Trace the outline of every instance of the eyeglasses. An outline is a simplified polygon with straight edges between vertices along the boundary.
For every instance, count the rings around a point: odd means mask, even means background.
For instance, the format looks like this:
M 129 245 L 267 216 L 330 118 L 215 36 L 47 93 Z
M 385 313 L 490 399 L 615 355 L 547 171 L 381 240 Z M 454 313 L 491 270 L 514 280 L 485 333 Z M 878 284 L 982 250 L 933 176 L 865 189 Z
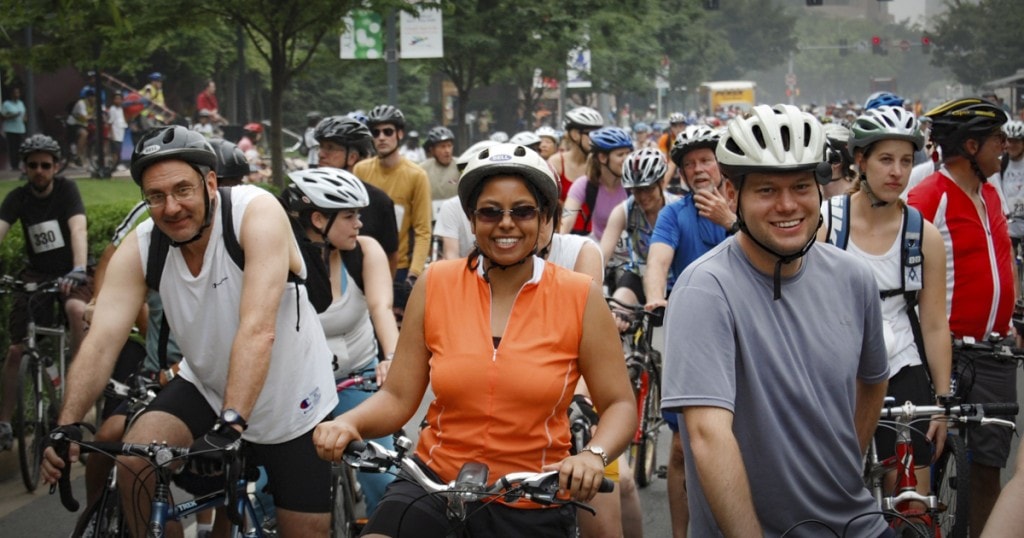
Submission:
M 180 203 L 191 199 L 196 193 L 199 187 L 196 185 L 181 185 L 172 190 L 170 196 Z M 148 208 L 155 208 L 164 206 L 167 200 L 168 194 L 160 192 L 156 192 L 143 195 L 143 199 Z
M 490 223 L 496 223 L 501 222 L 507 213 L 514 221 L 524 221 L 532 219 L 536 217 L 538 212 L 538 208 L 533 206 L 519 206 L 508 210 L 494 207 L 483 207 L 475 210 L 474 213 L 481 222 Z
M 372 136 L 375 138 L 382 134 L 386 137 L 392 137 L 396 132 L 394 128 L 386 127 L 387 128 L 377 129 L 375 128 L 370 130 Z
M 32 169 L 39 169 L 48 170 L 53 167 L 53 163 L 47 162 L 26 162 L 25 164 L 27 168 Z

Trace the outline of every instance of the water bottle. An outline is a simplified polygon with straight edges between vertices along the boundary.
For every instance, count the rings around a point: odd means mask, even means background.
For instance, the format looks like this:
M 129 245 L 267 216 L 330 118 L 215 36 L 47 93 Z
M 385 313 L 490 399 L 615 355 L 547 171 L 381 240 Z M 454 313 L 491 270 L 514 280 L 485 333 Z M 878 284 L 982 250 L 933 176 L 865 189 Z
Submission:
M 51 360 L 47 360 L 46 371 L 54 387 L 60 387 L 62 380 L 57 365 Z

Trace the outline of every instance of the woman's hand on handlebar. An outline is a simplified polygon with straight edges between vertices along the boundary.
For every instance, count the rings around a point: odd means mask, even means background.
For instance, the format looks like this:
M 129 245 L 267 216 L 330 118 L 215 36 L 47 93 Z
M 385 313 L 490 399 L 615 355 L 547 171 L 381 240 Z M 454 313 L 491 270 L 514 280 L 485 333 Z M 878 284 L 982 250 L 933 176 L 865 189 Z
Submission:
M 572 499 L 581 502 L 589 502 L 598 492 L 604 477 L 604 468 L 601 464 L 600 457 L 590 452 L 584 452 L 565 459 L 558 463 L 545 466 L 541 469 L 545 471 L 554 470 L 559 471 L 559 487 L 563 490 L 568 491 Z
M 376 382 L 378 386 L 382 386 L 386 379 L 387 374 L 392 364 L 392 359 L 381 361 L 377 363 L 376 370 Z
M 330 421 L 323 422 L 316 426 L 313 433 L 313 442 L 319 457 L 325 461 L 340 462 L 345 449 L 351 441 L 362 439 L 358 432 L 351 424 L 340 417 Z

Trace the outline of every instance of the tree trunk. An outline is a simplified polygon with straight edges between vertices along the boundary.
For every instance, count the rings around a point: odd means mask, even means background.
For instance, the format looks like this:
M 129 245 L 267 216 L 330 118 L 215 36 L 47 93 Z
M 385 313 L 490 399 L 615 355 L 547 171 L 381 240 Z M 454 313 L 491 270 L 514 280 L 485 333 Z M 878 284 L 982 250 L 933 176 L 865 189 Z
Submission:
M 272 50 L 271 67 L 271 91 L 270 114 L 271 125 L 269 126 L 271 159 L 272 165 L 272 181 L 274 185 L 282 189 L 287 185 L 287 178 L 285 174 L 282 135 L 282 111 L 284 91 L 288 84 L 289 78 L 285 52 L 280 46 L 274 46 Z

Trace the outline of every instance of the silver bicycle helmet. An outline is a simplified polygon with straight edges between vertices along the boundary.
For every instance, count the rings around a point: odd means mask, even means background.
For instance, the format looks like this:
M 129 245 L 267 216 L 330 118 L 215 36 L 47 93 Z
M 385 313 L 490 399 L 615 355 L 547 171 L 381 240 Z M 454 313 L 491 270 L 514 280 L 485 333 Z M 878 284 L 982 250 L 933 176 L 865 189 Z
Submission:
M 387 123 L 394 125 L 398 129 L 404 129 L 405 125 L 405 121 L 404 114 L 396 107 L 389 105 L 378 105 L 371 110 L 367 116 L 366 126 L 373 127 L 380 124 Z
M 756 105 L 747 117 L 736 117 L 729 122 L 725 133 L 717 145 L 716 156 L 727 176 L 736 184 L 748 173 L 767 171 L 793 171 L 814 170 L 822 163 L 825 144 L 824 131 L 820 123 L 814 116 L 791 105 Z
M 704 148 L 714 150 L 718 144 L 720 136 L 718 131 L 706 125 L 692 125 L 687 127 L 677 136 L 671 149 L 670 155 L 673 163 L 678 167 L 682 168 L 682 161 L 685 155 L 694 150 Z
M 629 154 L 624 161 L 622 169 L 622 186 L 626 189 L 642 187 L 658 184 L 666 174 L 667 164 L 663 154 L 660 150 L 652 148 L 643 148 Z
M 431 147 L 436 144 L 445 141 L 454 141 L 454 135 L 452 131 L 446 127 L 442 126 L 437 126 L 429 130 L 423 145 L 424 149 Z
M 540 137 L 533 131 L 522 131 L 512 136 L 508 142 L 528 147 L 541 143 Z
M 300 211 L 313 209 L 323 212 L 334 212 L 345 209 L 359 209 L 369 206 L 368 194 L 362 182 L 355 175 L 342 169 L 326 167 L 295 171 L 288 174 L 293 183 L 289 188 L 288 205 L 289 210 Z
M 916 152 L 924 146 L 924 139 L 918 122 L 911 112 L 901 107 L 881 106 L 866 111 L 854 121 L 850 129 L 850 135 L 849 146 L 852 153 L 859 149 L 865 149 L 877 141 L 890 139 L 910 141 L 913 145 Z
M 52 138 L 46 135 L 40 134 L 35 134 L 25 139 L 19 147 L 19 154 L 22 160 L 26 159 L 30 154 L 38 152 L 43 152 L 51 154 L 55 161 L 59 161 L 61 156 L 61 150 L 59 144 Z
M 142 176 L 145 169 L 156 162 L 171 159 L 181 160 L 193 166 L 204 166 L 210 169 L 216 169 L 217 161 L 216 155 L 207 139 L 200 133 L 193 131 L 181 126 L 168 126 L 150 131 L 140 138 L 133 151 L 130 170 L 133 179 L 141 188 L 142 182 Z
M 670 114 L 668 120 L 670 125 L 673 124 L 683 124 L 687 123 L 685 115 L 679 112 L 675 112 Z
M 560 142 L 561 136 L 559 132 L 552 128 L 548 126 L 543 126 L 536 129 L 535 134 L 539 137 L 546 137 L 551 139 L 557 144 Z
M 1024 139 L 1024 121 L 1018 120 L 1012 120 L 1003 125 L 1003 130 L 1009 139 Z
M 592 108 L 584 106 L 581 106 L 566 112 L 563 124 L 563 129 L 565 130 L 585 128 L 594 129 L 600 128 L 605 124 L 600 113 Z

